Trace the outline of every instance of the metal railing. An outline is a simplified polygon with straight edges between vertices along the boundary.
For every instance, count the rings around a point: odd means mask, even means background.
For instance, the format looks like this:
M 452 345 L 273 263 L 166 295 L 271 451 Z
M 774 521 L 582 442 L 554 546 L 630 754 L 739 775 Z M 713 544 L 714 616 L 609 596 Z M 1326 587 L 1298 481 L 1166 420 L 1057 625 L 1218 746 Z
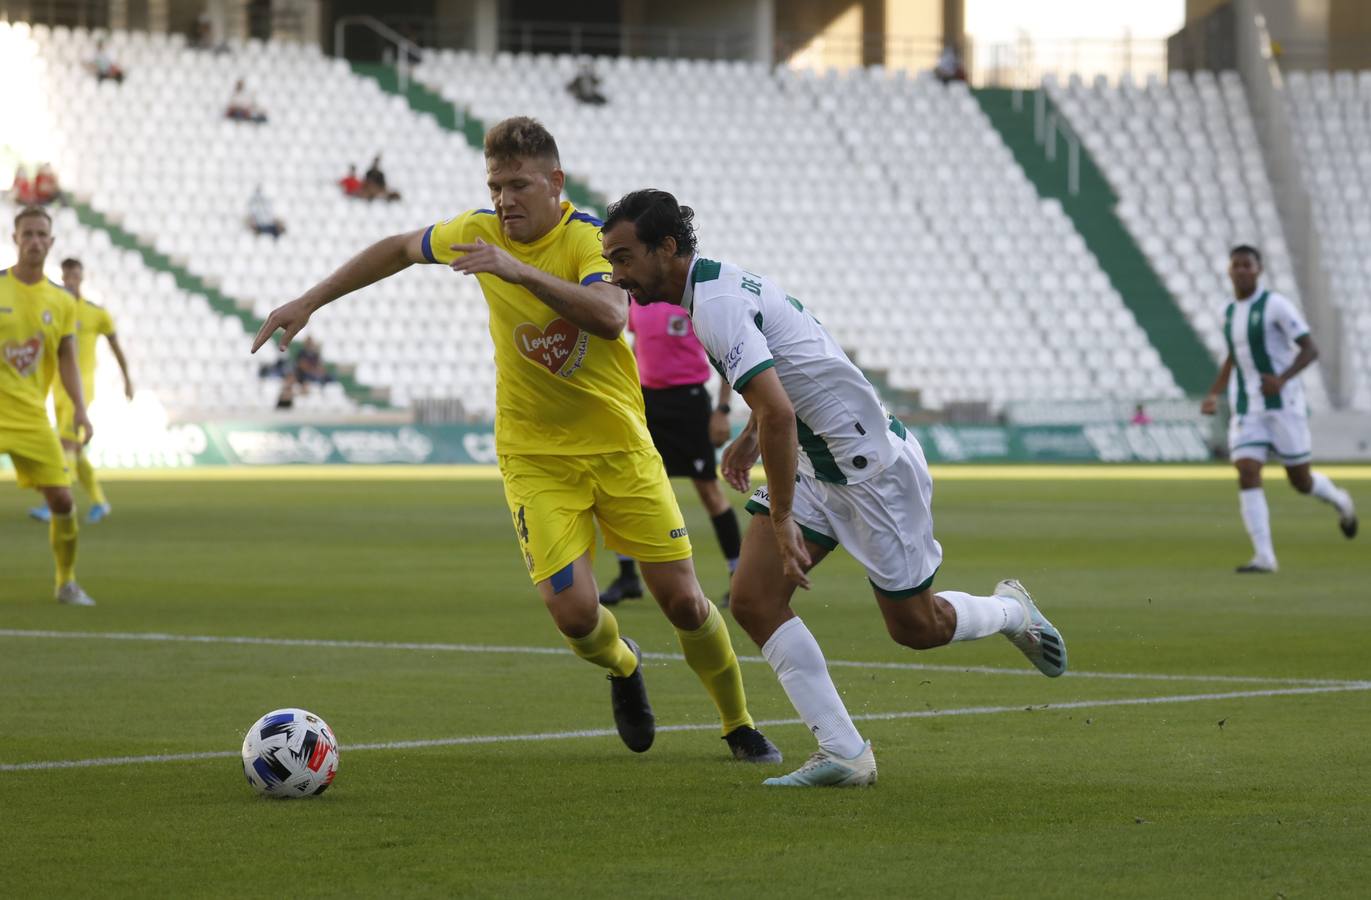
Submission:
M 1061 137 L 1067 156 L 1067 191 L 1072 196 L 1078 195 L 1080 190 L 1080 167 L 1081 141 L 1064 117 L 1060 116 L 1054 107 L 1050 108 L 1046 90 L 1040 86 L 1034 93 L 1034 141 L 1043 149 L 1045 157 L 1050 163 L 1057 159 L 1057 140 Z M 1017 113 L 1023 113 L 1023 89 L 1015 87 L 1012 93 L 1012 108 Z
M 1102 75 L 1107 81 L 1116 82 L 1126 77 L 1140 83 L 1150 76 L 1164 78 L 1167 71 L 1167 44 L 1163 39 L 1137 39 L 1126 33 L 1118 39 L 1098 38 L 1033 40 L 1024 35 L 1013 41 L 987 42 L 973 47 L 968 73 L 972 81 L 979 86 L 1034 88 L 1047 76 L 1066 77 L 1074 74 L 1087 79 Z
M 366 27 L 381 39 L 395 46 L 394 64 L 397 74 L 398 86 L 402 92 L 408 88 L 411 66 L 422 60 L 424 50 L 421 46 L 374 17 L 362 15 L 340 17 L 334 24 L 334 56 L 342 58 L 346 58 L 346 48 L 345 44 L 347 27 L 354 25 Z

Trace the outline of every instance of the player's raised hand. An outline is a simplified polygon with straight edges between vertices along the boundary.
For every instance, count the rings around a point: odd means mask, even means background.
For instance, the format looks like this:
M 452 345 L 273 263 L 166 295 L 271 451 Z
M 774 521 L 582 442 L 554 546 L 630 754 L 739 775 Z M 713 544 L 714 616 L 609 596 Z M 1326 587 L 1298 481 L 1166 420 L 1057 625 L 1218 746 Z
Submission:
M 810 589 L 810 582 L 806 573 L 812 562 L 799 525 L 790 517 L 778 522 L 772 522 L 782 560 L 784 575 L 788 580 L 802 588 Z
M 253 354 L 266 343 L 279 328 L 284 332 L 279 343 L 279 349 L 284 350 L 288 347 L 295 335 L 305 327 L 313 311 L 309 302 L 303 296 L 274 309 L 258 331 L 251 348 Z
M 449 264 L 451 269 L 457 272 L 472 275 L 486 273 L 495 275 L 505 281 L 514 284 L 520 284 L 523 276 L 524 265 L 500 247 L 488 244 L 478 238 L 475 243 L 450 245 L 450 249 L 461 254 Z

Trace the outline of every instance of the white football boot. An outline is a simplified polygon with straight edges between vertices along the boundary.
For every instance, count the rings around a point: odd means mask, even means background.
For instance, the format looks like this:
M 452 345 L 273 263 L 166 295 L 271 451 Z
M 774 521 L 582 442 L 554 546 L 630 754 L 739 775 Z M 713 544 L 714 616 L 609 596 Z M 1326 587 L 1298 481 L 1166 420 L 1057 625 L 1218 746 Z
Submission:
M 77 606 L 92 606 L 96 605 L 95 601 L 73 580 L 60 585 L 56 592 L 56 598 L 59 603 Z
M 877 779 L 877 771 L 871 744 L 868 740 L 860 753 L 852 759 L 842 759 L 821 750 L 813 754 L 800 768 L 786 775 L 767 779 L 762 783 L 766 786 L 798 786 L 802 787 L 845 786 L 865 786 L 874 784 Z
M 1016 580 L 999 581 L 994 591 L 994 595 L 1017 600 L 1025 611 L 1025 620 L 1021 630 L 1008 638 L 1041 672 L 1049 677 L 1058 677 L 1067 670 L 1067 649 L 1061 634 L 1042 614 L 1025 588 Z

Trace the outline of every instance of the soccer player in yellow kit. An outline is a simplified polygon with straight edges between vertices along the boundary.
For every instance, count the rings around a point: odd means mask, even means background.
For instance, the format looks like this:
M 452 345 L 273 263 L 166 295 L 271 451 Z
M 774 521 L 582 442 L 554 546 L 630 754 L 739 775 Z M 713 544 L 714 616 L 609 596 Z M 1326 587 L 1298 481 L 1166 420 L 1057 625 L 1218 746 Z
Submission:
M 254 339 L 254 353 L 281 328 L 283 350 L 322 305 L 417 263 L 438 263 L 477 277 L 489 305 L 497 371 L 496 442 L 506 495 L 524 563 L 557 627 L 576 656 L 609 670 L 614 717 L 620 737 L 636 753 L 650 748 L 656 722 L 647 697 L 638 645 L 621 635 L 614 613 L 600 605 L 591 563 L 597 520 L 611 549 L 639 560 L 646 583 L 676 631 L 685 657 L 718 707 L 725 741 L 737 760 L 780 763 L 782 754 L 756 728 L 747 710 L 739 665 L 721 614 L 703 594 L 695 575 L 684 520 L 647 428 L 634 355 L 622 334 L 629 312 L 625 293 L 606 281 L 610 268 L 601 255 L 598 220 L 560 200 L 564 177 L 555 140 L 538 121 L 519 116 L 499 123 L 486 134 L 484 148 L 493 209 L 471 210 L 439 224 L 378 241 L 298 298 L 272 312 Z
M 0 453 L 9 453 L 20 487 L 34 487 L 42 493 L 51 514 L 50 542 L 56 565 L 56 598 L 63 603 L 88 607 L 95 603 L 74 580 L 78 533 L 69 475 L 59 440 L 48 419 L 45 403 L 54 374 L 59 371 L 62 383 L 72 399 L 74 428 L 86 442 L 93 432 L 85 410 L 75 337 L 75 301 L 64 289 L 43 277 L 44 265 L 53 241 L 51 217 L 42 208 L 26 207 L 15 217 L 13 238 L 20 256 L 15 265 L 0 272 L 0 415 Z
M 66 258 L 61 263 L 63 287 L 76 299 L 76 337 L 83 392 L 87 405 L 93 402 L 95 391 L 96 343 L 101 335 L 105 336 L 123 375 L 126 397 L 131 400 L 134 394 L 126 359 L 117 338 L 112 317 L 107 310 L 85 298 L 81 291 L 84 274 L 83 264 L 76 258 Z M 99 522 L 111 513 L 111 507 L 96 476 L 94 468 L 84 452 L 84 445 L 77 434 L 73 423 L 74 403 L 59 382 L 53 389 L 59 436 L 69 467 L 73 469 L 93 502 L 86 519 L 90 523 Z M 28 510 L 30 516 L 41 521 L 50 521 L 51 512 L 45 505 Z

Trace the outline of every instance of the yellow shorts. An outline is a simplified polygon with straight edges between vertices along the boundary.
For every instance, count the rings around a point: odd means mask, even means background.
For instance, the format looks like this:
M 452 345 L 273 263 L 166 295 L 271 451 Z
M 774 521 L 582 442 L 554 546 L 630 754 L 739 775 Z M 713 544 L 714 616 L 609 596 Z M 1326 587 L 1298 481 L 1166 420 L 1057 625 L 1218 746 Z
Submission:
M 668 562 L 691 558 L 692 551 L 684 520 L 657 450 L 650 448 L 591 456 L 535 455 L 500 455 L 499 464 L 523 559 L 535 584 L 551 577 L 595 546 L 595 524 L 597 520 L 609 549 L 642 562 Z
M 71 484 L 70 475 L 62 448 L 56 432 L 45 423 L 41 426 L 19 430 L 0 426 L 0 454 L 9 454 L 17 474 L 17 482 L 21 488 L 40 487 L 65 487 Z

